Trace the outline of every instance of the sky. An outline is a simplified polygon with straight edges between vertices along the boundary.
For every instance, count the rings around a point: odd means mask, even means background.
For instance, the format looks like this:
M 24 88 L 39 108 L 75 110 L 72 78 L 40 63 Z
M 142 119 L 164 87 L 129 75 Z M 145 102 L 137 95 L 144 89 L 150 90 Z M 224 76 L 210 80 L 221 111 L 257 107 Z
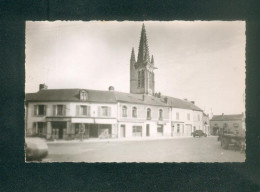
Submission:
M 116 91 L 129 93 L 130 87 L 130 58 L 133 47 L 137 58 L 142 24 L 145 24 L 150 54 L 154 56 L 155 67 L 159 68 L 155 70 L 155 91 L 165 95 L 192 101 L 208 114 L 238 114 L 245 111 L 244 95 L 245 91 L 245 48 L 246 44 L 245 21 L 152 21 L 136 22 L 126 21 L 122 22 L 112 21 L 93 21 L 89 22 L 77 21 L 62 21 L 48 22 L 44 21 L 38 22 L 26 21 L 26 59 L 25 64 L 26 72 L 25 93 L 37 92 L 41 83 L 45 83 L 49 89 L 77 88 L 101 90 L 108 90 L 108 86 L 114 86 Z

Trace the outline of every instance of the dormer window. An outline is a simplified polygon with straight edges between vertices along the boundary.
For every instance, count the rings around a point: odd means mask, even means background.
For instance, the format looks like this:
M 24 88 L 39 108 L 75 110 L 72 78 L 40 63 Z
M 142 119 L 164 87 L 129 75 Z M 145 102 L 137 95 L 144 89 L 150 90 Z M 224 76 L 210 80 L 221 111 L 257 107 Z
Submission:
M 80 100 L 82 100 L 86 101 L 87 99 L 87 92 L 85 91 L 81 91 L 80 94 Z

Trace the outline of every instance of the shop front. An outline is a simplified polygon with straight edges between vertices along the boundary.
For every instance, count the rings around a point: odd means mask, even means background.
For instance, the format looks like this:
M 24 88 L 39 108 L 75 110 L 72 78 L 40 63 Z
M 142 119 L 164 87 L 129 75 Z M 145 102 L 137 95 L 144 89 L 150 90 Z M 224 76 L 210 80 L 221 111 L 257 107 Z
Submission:
M 84 139 L 89 138 L 101 138 L 99 139 L 106 138 L 113 138 L 117 137 L 117 132 L 118 134 L 117 128 L 117 124 L 116 119 L 104 119 L 84 118 L 72 118 L 71 123 L 72 121 L 71 130 L 71 137 L 78 138 L 79 138 L 82 134 Z
M 61 117 L 46 117 L 47 127 L 47 139 L 67 139 L 68 137 L 69 130 L 70 126 L 70 123 L 71 119 L 66 117 L 67 118 Z

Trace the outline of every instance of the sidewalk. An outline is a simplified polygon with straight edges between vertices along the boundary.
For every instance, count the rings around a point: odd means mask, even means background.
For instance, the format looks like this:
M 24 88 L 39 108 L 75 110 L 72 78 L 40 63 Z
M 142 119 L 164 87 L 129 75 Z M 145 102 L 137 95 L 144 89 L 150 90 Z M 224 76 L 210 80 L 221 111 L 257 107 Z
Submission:
M 141 141 L 158 140 L 176 139 L 193 138 L 192 136 L 174 136 L 172 137 L 149 137 L 131 138 L 111 138 L 107 139 L 95 138 L 83 139 L 81 142 L 79 139 L 69 140 L 61 140 L 47 141 L 48 144 L 57 144 L 74 143 L 91 143 L 108 142 L 115 142 L 132 141 Z M 212 136 L 207 136 L 210 137 L 214 137 Z

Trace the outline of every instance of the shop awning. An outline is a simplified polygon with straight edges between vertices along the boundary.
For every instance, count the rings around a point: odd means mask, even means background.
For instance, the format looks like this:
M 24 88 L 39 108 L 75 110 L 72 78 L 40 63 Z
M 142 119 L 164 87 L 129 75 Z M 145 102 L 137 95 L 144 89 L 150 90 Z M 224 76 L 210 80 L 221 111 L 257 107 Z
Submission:
M 94 123 L 94 119 L 92 118 L 71 118 L 71 123 Z
M 116 124 L 117 122 L 117 120 L 115 119 L 95 119 L 95 123 L 98 124 Z

